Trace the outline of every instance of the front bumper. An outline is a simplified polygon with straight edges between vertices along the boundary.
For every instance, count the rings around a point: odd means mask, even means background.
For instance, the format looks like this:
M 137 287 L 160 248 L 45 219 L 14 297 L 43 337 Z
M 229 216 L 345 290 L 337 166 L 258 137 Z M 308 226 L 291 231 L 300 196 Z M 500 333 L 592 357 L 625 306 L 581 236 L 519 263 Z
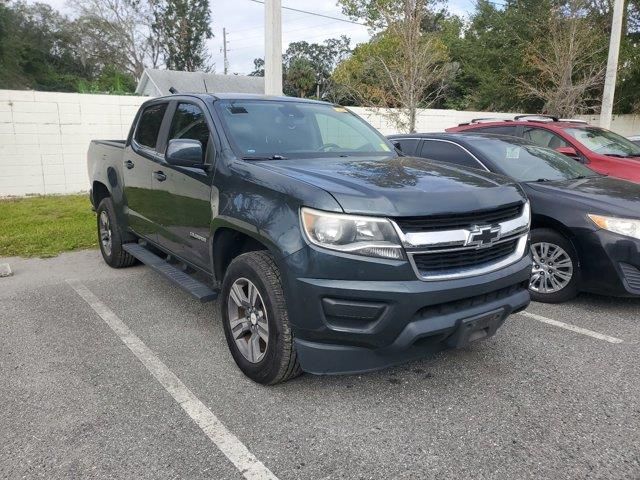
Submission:
M 285 285 L 290 322 L 294 332 L 298 358 L 303 370 L 317 374 L 357 373 L 379 369 L 418 358 L 445 348 L 464 346 L 471 341 L 493 335 L 510 314 L 525 309 L 531 299 L 527 289 L 531 271 L 531 261 L 528 255 L 517 262 L 500 270 L 474 277 L 442 281 L 419 281 L 408 265 L 409 279 L 367 280 L 366 270 L 354 271 L 358 279 L 342 280 L 319 278 L 296 277 L 287 279 Z M 300 268 L 300 259 L 290 258 L 291 262 Z M 400 277 L 397 266 L 391 269 Z M 377 278 L 374 273 L 367 278 Z
M 599 230 L 586 233 L 580 237 L 581 281 L 581 290 L 591 293 L 630 297 L 640 296 L 640 240 L 622 236 L 605 230 Z

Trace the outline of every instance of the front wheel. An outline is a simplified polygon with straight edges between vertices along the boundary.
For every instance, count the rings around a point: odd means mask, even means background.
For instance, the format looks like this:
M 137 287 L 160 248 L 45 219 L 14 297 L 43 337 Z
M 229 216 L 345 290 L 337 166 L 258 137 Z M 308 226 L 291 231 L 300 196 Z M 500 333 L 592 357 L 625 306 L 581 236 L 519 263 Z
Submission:
M 545 228 L 531 230 L 531 251 L 533 259 L 532 274 L 529 289 L 533 300 L 546 303 L 558 303 L 570 300 L 576 296 L 579 290 L 580 268 L 577 254 L 570 241 L 564 236 L 553 230 Z
M 279 271 L 271 254 L 265 251 L 257 251 L 240 255 L 233 260 L 225 273 L 220 301 L 221 316 L 228 345 L 235 362 L 245 375 L 258 383 L 270 385 L 286 381 L 302 373 L 294 347 Z

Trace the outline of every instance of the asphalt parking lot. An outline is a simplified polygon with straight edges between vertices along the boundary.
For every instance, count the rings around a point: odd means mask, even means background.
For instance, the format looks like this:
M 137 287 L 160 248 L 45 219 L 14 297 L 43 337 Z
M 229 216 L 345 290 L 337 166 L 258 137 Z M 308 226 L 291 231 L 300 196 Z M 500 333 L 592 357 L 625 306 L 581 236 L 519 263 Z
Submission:
M 85 251 L 46 260 L 9 260 L 16 275 L 0 280 L 0 478 L 191 478 L 226 479 L 259 478 L 295 479 L 550 478 L 640 478 L 640 300 L 583 296 L 565 305 L 532 304 L 527 315 L 514 315 L 495 337 L 462 350 L 445 352 L 431 358 L 368 375 L 331 377 L 304 376 L 276 387 L 259 386 L 241 375 L 228 352 L 215 303 L 201 305 L 143 266 L 116 271 L 104 265 L 98 251 Z

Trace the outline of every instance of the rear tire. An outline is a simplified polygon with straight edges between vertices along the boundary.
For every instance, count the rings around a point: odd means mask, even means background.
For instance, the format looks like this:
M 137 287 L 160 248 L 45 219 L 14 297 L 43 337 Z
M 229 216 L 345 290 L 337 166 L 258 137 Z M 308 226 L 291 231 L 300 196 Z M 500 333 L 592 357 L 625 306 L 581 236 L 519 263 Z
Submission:
M 235 362 L 245 375 L 258 383 L 271 385 L 287 381 L 302 373 L 294 346 L 293 335 L 290 328 L 280 273 L 271 254 L 265 251 L 256 251 L 243 254 L 235 258 L 228 267 L 224 277 L 220 301 L 221 316 L 228 345 Z
M 97 223 L 98 241 L 103 258 L 106 263 L 113 268 L 123 268 L 132 266 L 137 260 L 123 249 L 123 236 L 115 214 L 115 209 L 111 198 L 104 198 L 99 204 L 97 210 Z
M 546 228 L 532 229 L 531 236 L 531 250 L 533 258 L 533 270 L 529 289 L 531 296 L 534 301 L 545 303 L 561 303 L 574 298 L 579 293 L 580 275 L 580 268 L 578 256 L 571 242 L 557 231 Z

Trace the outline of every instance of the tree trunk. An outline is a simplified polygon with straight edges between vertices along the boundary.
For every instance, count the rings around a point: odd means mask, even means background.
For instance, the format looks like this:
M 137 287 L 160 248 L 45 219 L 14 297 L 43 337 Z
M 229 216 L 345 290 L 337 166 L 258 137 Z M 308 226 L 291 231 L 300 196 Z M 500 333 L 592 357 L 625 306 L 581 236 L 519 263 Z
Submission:
M 407 133 L 416 133 L 416 125 L 417 107 L 414 105 L 410 105 L 409 108 L 409 132 Z

